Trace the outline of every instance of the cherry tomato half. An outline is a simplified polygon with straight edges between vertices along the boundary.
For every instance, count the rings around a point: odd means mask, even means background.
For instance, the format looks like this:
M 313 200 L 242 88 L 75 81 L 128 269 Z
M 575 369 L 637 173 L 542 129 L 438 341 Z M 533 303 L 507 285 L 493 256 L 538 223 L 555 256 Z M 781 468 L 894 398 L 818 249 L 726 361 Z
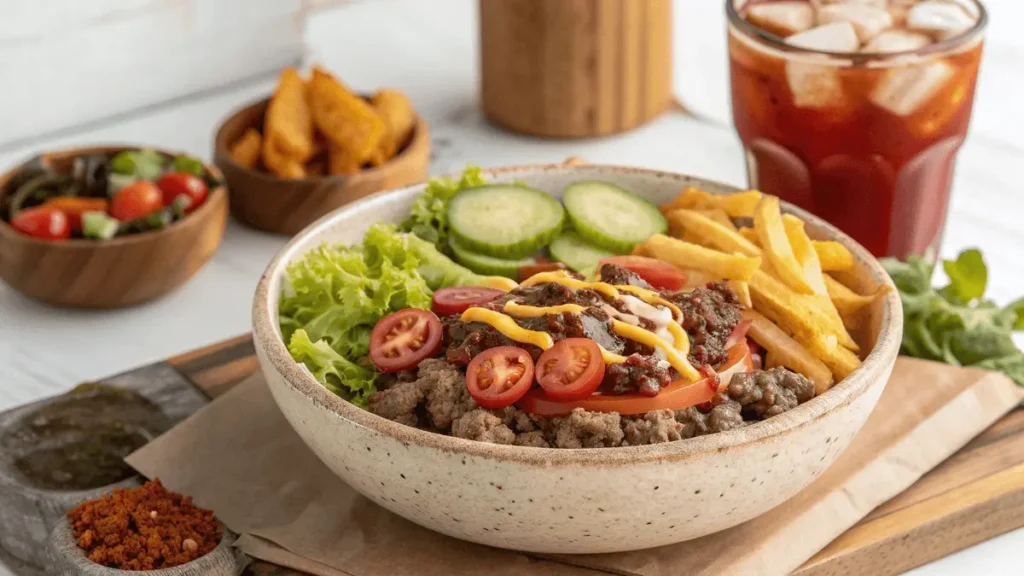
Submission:
M 171 172 L 163 175 L 156 184 L 162 192 L 164 205 L 169 206 L 180 197 L 184 197 L 188 202 L 185 206 L 185 212 L 189 213 L 198 207 L 205 199 L 208 193 L 208 186 L 202 179 L 193 174 L 181 172 Z
M 664 387 L 654 398 L 634 393 L 619 395 L 608 395 L 596 393 L 582 400 L 562 402 L 551 399 L 542 390 L 530 390 L 518 404 L 523 411 L 540 416 L 559 416 L 567 414 L 577 407 L 596 412 L 616 412 L 626 415 L 644 414 L 651 411 L 666 409 L 677 410 L 709 402 L 722 387 L 728 384 L 735 373 L 747 373 L 753 370 L 749 347 L 744 342 L 729 349 L 727 359 L 720 368 L 716 378 L 706 378 L 695 383 L 684 380 L 677 380 Z
M 71 231 L 67 215 L 62 210 L 49 206 L 40 206 L 19 211 L 10 223 L 13 228 L 26 235 L 43 240 L 64 240 L 70 237 Z
M 567 338 L 557 342 L 554 346 L 543 352 L 537 362 L 535 371 L 538 382 L 543 389 L 547 398 L 559 401 L 581 400 L 591 395 L 601 384 L 605 371 L 605 365 L 599 345 L 589 338 Z
M 77 197 L 68 196 L 52 197 L 45 201 L 43 205 L 57 209 L 61 211 L 67 216 L 70 227 L 72 231 L 82 231 L 82 226 L 81 218 L 84 213 L 93 211 L 106 212 L 108 205 L 107 199 L 101 198 Z
M 466 382 L 468 392 L 479 405 L 485 408 L 496 409 L 511 405 L 523 397 L 533 384 L 534 372 L 534 364 L 528 352 L 520 347 L 504 346 L 485 350 L 473 358 L 467 367 Z
M 154 183 L 147 181 L 137 181 L 116 193 L 112 199 L 109 212 L 111 216 L 122 221 L 128 221 L 143 217 L 159 210 L 164 206 L 162 192 Z
M 464 286 L 443 288 L 433 293 L 432 300 L 432 309 L 438 316 L 444 316 L 460 314 L 471 307 L 488 303 L 505 294 L 505 292 L 493 288 Z
M 654 288 L 673 291 L 682 289 L 685 285 L 687 279 L 685 274 L 673 265 L 656 259 L 643 256 L 624 255 L 606 258 L 599 261 L 599 267 L 605 264 L 616 264 L 634 272 Z
M 423 360 L 433 355 L 440 348 L 442 339 L 442 326 L 437 316 L 429 311 L 410 307 L 385 316 L 375 326 L 370 335 L 370 359 L 379 370 L 386 373 L 397 372 L 415 367 Z

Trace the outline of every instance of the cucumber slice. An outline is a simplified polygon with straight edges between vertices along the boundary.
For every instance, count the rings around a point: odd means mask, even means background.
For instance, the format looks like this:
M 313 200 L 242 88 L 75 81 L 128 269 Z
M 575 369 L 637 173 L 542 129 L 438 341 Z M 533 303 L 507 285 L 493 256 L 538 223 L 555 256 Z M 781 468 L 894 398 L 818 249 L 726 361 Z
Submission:
M 628 254 L 635 245 L 655 234 L 664 234 L 668 228 L 667 222 L 654 204 L 612 183 L 601 181 L 581 181 L 568 185 L 563 192 L 563 200 L 569 219 L 579 236 L 592 245 L 619 254 Z
M 579 235 L 573 232 L 562 234 L 550 244 L 549 251 L 552 259 L 565 264 L 573 271 L 580 272 L 594 268 L 600 260 L 614 255 L 613 253 L 591 245 L 582 240 Z
M 462 190 L 449 202 L 448 215 L 451 232 L 461 246 L 479 254 L 505 259 L 516 259 L 530 256 L 549 243 L 559 233 L 564 217 L 564 210 L 557 200 L 544 192 L 520 185 L 496 184 Z
M 486 275 L 504 276 L 513 279 L 517 279 L 520 266 L 536 264 L 535 258 L 514 259 L 502 259 L 473 252 L 465 247 L 455 238 L 450 238 L 449 243 L 456 261 L 477 274 Z
M 101 211 L 84 212 L 81 217 L 83 235 L 88 238 L 106 240 L 111 238 L 116 234 L 119 225 L 119 221 L 112 217 Z

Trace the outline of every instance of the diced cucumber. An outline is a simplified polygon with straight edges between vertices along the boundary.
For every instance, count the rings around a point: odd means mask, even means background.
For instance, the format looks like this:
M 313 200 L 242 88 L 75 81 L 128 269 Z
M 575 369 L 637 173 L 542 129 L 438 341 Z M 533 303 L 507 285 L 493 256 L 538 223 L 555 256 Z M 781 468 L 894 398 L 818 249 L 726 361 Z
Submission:
M 668 228 L 667 222 L 654 204 L 612 183 L 601 181 L 580 181 L 569 185 L 563 192 L 563 200 L 569 219 L 579 236 L 594 246 L 619 254 L 629 253 L 635 245 L 656 234 L 664 234 Z
M 527 257 L 535 253 L 557 236 L 563 223 L 565 211 L 557 200 L 544 192 L 520 185 L 494 184 L 460 191 L 449 203 L 448 214 L 451 231 L 461 246 L 476 253 L 503 259 L 515 259 Z
M 594 268 L 600 260 L 614 255 L 613 253 L 594 246 L 587 243 L 574 232 L 563 233 L 550 244 L 549 251 L 552 259 L 565 264 L 573 271 L 581 272 Z
M 450 238 L 449 243 L 456 261 L 477 274 L 502 276 L 514 279 L 518 278 L 518 271 L 521 266 L 536 264 L 535 258 L 513 259 L 503 259 L 481 254 L 471 251 L 454 238 Z
M 125 188 L 137 181 L 138 180 L 134 176 L 113 172 L 108 175 L 107 180 L 107 191 L 108 197 L 112 197 Z
M 93 211 L 83 213 L 81 217 L 82 223 L 82 232 L 85 237 L 90 238 L 105 240 L 112 238 L 116 234 L 119 225 L 119 221 L 102 211 Z

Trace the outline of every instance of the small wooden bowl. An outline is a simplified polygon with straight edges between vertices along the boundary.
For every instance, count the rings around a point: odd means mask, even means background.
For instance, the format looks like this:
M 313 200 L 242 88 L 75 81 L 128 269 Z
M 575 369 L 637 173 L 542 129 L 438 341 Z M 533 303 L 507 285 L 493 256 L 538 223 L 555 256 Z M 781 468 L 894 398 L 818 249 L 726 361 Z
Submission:
M 227 217 L 227 193 L 222 185 L 211 190 L 206 200 L 195 212 L 163 229 L 120 237 L 109 240 L 75 239 L 57 242 L 40 240 L 22 234 L 0 219 L 0 278 L 17 291 L 30 298 L 59 306 L 82 308 L 116 308 L 139 304 L 162 296 L 185 283 L 212 257 L 222 239 Z M 59 169 L 69 164 L 75 157 L 91 154 L 109 154 L 136 148 L 127 146 L 100 146 L 67 149 L 43 154 L 43 158 Z M 0 177 L 0 201 L 4 199 L 6 184 L 21 167 L 21 165 Z M 215 179 L 223 181 L 218 168 L 204 163 L 204 167 Z M 161 153 L 173 156 L 173 152 L 156 149 Z
M 269 99 L 264 99 L 236 111 L 223 122 L 216 135 L 214 146 L 214 160 L 225 176 L 230 195 L 231 212 L 238 220 L 257 229 L 278 234 L 293 235 L 326 214 L 355 200 L 382 190 L 404 186 L 424 180 L 427 174 L 430 152 L 430 138 L 428 124 L 419 116 L 409 142 L 399 154 L 382 166 L 363 170 L 357 174 L 341 176 L 313 176 L 302 179 L 284 179 L 271 173 L 245 167 L 235 162 L 228 149 L 249 128 L 262 129 L 264 115 Z

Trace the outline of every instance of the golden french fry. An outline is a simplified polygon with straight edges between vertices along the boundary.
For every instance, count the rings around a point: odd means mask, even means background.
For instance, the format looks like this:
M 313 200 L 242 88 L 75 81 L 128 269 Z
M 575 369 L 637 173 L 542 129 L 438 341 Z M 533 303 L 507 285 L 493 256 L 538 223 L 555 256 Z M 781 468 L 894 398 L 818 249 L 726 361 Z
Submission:
M 782 220 L 786 236 L 792 249 L 794 256 L 802 271 L 802 275 L 807 283 L 813 290 L 815 294 L 827 294 L 819 259 L 810 239 L 806 232 L 804 222 L 794 215 L 784 213 Z
M 728 254 L 659 234 L 651 237 L 639 245 L 635 252 L 667 262 L 681 269 L 693 269 L 708 273 L 711 277 L 729 280 L 749 281 L 758 270 L 761 264 L 761 258 L 732 254 Z
M 717 207 L 714 201 L 714 195 L 698 189 L 694 187 L 689 187 L 671 201 L 660 205 L 659 210 L 664 214 L 680 209 L 713 209 Z
M 816 394 L 820 394 L 829 389 L 833 380 L 831 371 L 823 362 L 819 360 L 800 344 L 762 314 L 750 309 L 745 309 L 741 316 L 752 321 L 749 331 L 749 337 L 766 349 L 765 366 L 781 365 L 803 375 L 813 382 Z
M 852 269 L 854 262 L 853 254 L 844 246 L 841 243 L 833 241 L 813 241 L 814 248 L 818 255 L 821 265 L 822 270 L 827 272 L 832 271 L 843 271 Z
M 290 157 L 300 164 L 309 159 L 313 152 L 313 122 L 307 98 L 307 86 L 294 68 L 286 68 L 280 75 L 277 85 L 268 105 L 264 121 L 264 135 L 267 140 L 274 140 L 276 148 L 284 155 Z
M 338 148 L 343 149 L 357 161 L 360 166 L 369 159 L 384 133 L 384 121 L 370 105 L 360 97 L 352 93 L 328 72 L 314 67 L 309 86 L 309 101 L 313 119 L 320 132 L 333 144 Z
M 752 308 L 752 305 L 748 283 L 736 280 L 729 280 L 727 283 L 730 288 L 735 292 L 739 300 L 740 304 L 746 308 Z
M 845 378 L 862 363 L 855 353 L 837 344 L 833 336 L 826 336 L 819 333 L 815 334 L 797 333 L 793 337 L 825 364 L 833 374 L 837 381 Z
M 263 143 L 262 157 L 264 165 L 274 174 L 282 178 L 299 179 L 306 177 L 306 172 L 303 164 L 294 158 L 288 155 L 279 148 L 277 140 L 273 138 L 265 137 Z
M 765 260 L 770 263 L 774 271 L 783 282 L 797 292 L 803 294 L 811 294 L 815 293 L 814 289 L 805 277 L 804 272 L 794 253 L 788 238 L 781 214 L 779 200 L 773 196 L 764 196 L 757 205 L 754 214 L 754 228 L 758 236 L 760 245 L 764 251 Z
M 759 240 L 756 231 L 751 227 L 740 227 L 737 232 L 746 239 L 754 245 L 759 247 Z
M 328 170 L 331 175 L 345 175 L 359 173 L 361 166 L 361 162 L 346 149 L 338 147 L 331 143 L 328 147 Z
M 859 295 L 827 273 L 824 278 L 828 294 L 841 317 L 845 326 L 851 330 L 861 326 L 865 317 L 863 311 L 879 296 L 888 290 L 884 289 L 871 296 Z
M 230 146 L 229 153 L 233 160 L 240 165 L 252 169 L 256 168 L 259 163 L 262 145 L 262 136 L 255 128 L 249 128 L 239 139 Z
M 730 229 L 732 231 L 737 231 L 737 228 L 725 210 L 720 208 L 714 208 L 710 209 L 697 209 L 693 211 L 700 213 Z
M 730 218 L 749 217 L 753 216 L 755 206 L 760 201 L 762 194 L 758 191 L 754 190 L 732 194 L 716 195 L 693 187 L 689 187 L 673 200 L 659 206 L 659 210 L 664 214 L 680 209 L 703 210 L 722 209 Z
M 370 161 L 374 166 L 378 166 L 388 161 L 402 148 L 412 132 L 415 124 L 415 113 L 411 103 L 407 96 L 399 91 L 391 89 L 381 89 L 370 100 L 371 105 L 384 121 L 385 131 L 377 147 L 371 155 Z
M 692 242 L 727 253 L 737 253 L 747 256 L 761 257 L 761 250 L 736 232 L 703 214 L 692 210 L 677 210 L 668 213 L 666 217 L 673 235 L 679 235 L 685 232 L 684 238 Z
M 842 346 L 858 352 L 859 347 L 846 330 L 838 317 L 834 317 L 822 309 L 820 300 L 812 296 L 798 294 L 783 283 L 762 270 L 758 270 L 749 281 L 749 287 L 754 308 L 795 336 L 801 333 L 808 334 L 822 334 L 834 337 Z
M 754 216 L 756 207 L 764 195 L 760 192 L 756 190 L 750 190 L 744 192 L 714 196 L 716 206 L 725 210 L 728 215 L 733 218 L 750 217 Z

